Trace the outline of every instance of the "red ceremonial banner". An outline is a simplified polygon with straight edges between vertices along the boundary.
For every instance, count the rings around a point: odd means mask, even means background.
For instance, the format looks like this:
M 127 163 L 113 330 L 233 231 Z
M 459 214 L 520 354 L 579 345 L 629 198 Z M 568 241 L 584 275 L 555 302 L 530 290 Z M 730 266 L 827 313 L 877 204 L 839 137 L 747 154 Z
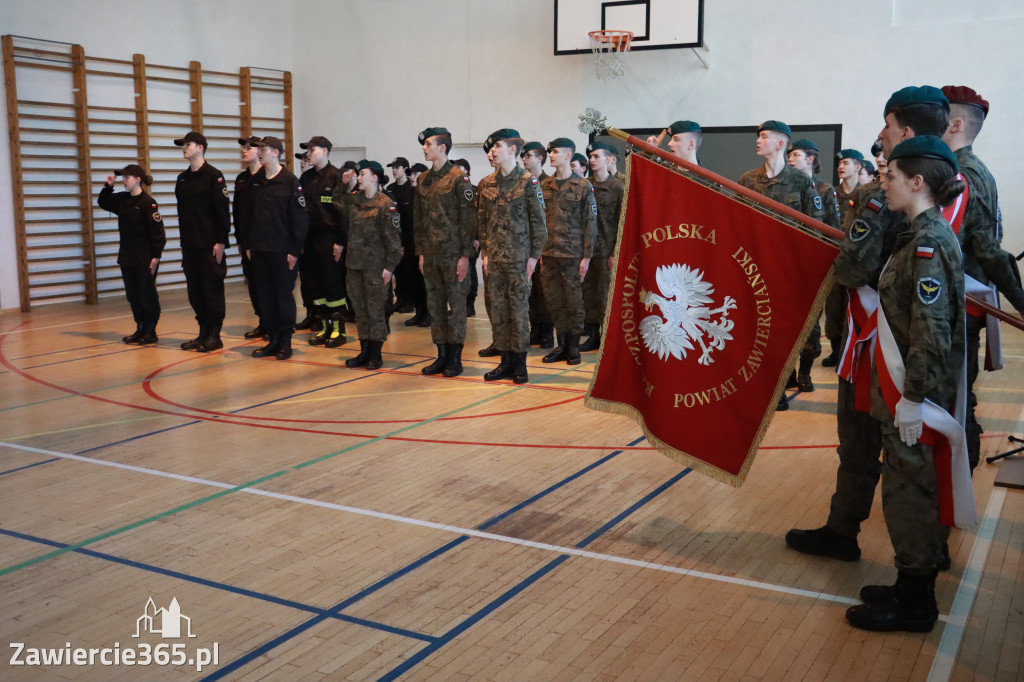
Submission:
M 832 282 L 831 269 L 838 247 L 747 202 L 683 171 L 659 165 L 635 153 L 629 157 L 626 199 L 620 226 L 613 286 L 606 314 L 601 355 L 584 403 L 590 408 L 630 416 L 641 425 L 647 438 L 665 455 L 700 472 L 736 486 L 742 484 L 773 415 L 780 394 Z

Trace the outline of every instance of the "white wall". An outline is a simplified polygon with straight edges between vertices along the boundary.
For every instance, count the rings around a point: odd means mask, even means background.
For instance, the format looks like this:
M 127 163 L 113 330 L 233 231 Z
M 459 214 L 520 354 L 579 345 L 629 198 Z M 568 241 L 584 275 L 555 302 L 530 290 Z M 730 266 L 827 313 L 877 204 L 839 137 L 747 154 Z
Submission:
M 0 5 L 0 32 L 81 43 L 89 55 L 125 58 L 139 51 L 152 63 L 185 65 L 195 58 L 211 69 L 232 71 L 243 65 L 288 69 L 293 73 L 296 138 L 326 134 L 336 146 L 366 147 L 368 156 L 386 163 L 397 155 L 420 160 L 416 134 L 426 126 L 443 125 L 452 130 L 456 143 L 481 143 L 495 128 L 516 127 L 525 137 L 545 141 L 568 134 L 581 146 L 587 138 L 576 129 L 577 117 L 586 107 L 597 108 L 618 127 L 655 127 L 686 117 L 708 125 L 751 125 L 771 117 L 792 123 L 843 123 L 845 145 L 867 151 L 881 125 L 881 109 L 891 92 L 907 84 L 967 84 L 993 103 L 989 118 L 975 148 L 1000 182 L 1008 251 L 1024 251 L 1024 195 L 1017 191 L 1021 168 L 1023 92 L 1015 75 L 1024 59 L 1024 2 L 1005 0 L 966 4 L 959 0 L 860 0 L 843 3 L 800 0 L 754 3 L 747 0 L 705 0 L 706 69 L 689 50 L 638 52 L 627 57 L 625 77 L 604 84 L 596 80 L 591 56 L 553 56 L 553 2 L 544 0 L 300 0 L 288 7 L 279 0 L 141 0 L 111 8 L 84 0 L 43 0 Z M 0 308 L 18 307 L 9 182 L 0 182 Z M 10 175 L 6 135 L 0 139 L 0 174 Z

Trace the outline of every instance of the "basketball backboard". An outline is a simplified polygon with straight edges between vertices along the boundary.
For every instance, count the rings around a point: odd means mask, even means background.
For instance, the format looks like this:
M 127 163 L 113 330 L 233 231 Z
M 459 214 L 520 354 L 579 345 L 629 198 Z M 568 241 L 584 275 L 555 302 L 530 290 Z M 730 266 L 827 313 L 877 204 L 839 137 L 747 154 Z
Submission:
M 652 50 L 699 47 L 703 45 L 703 0 L 554 0 L 554 55 L 587 54 L 591 52 L 588 35 L 590 31 L 616 29 L 634 32 L 631 50 Z

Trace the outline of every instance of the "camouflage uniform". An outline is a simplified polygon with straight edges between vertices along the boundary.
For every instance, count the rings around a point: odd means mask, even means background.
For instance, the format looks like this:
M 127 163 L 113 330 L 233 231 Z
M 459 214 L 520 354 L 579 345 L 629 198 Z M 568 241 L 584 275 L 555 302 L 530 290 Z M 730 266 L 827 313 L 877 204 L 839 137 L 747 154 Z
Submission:
M 869 414 L 855 410 L 855 385 L 839 376 L 837 415 L 838 454 L 839 458 L 835 491 L 832 497 L 827 527 L 844 536 L 854 538 L 859 534 L 861 523 L 869 517 L 875 490 L 881 472 L 880 455 L 882 448 L 881 424 Z M 853 193 L 854 208 L 848 213 L 847 238 L 840 244 L 840 253 L 833 265 L 836 283 L 851 289 L 863 286 L 877 288 L 879 274 L 890 254 L 896 234 L 908 229 L 904 214 L 891 212 L 886 205 L 883 192 L 877 187 L 858 189 Z M 841 344 L 844 348 L 849 329 L 844 328 L 844 337 Z
M 529 318 L 531 329 L 536 329 L 536 334 L 540 335 L 542 331 L 540 327 L 553 324 L 552 317 L 544 295 L 543 276 L 543 264 L 538 262 L 532 277 L 532 285 L 529 304 Z M 542 182 L 549 177 L 546 172 L 542 172 L 538 180 Z
M 382 191 L 370 200 L 363 193 L 351 194 L 344 185 L 335 189 L 334 203 L 347 210 L 349 219 L 348 244 L 345 251 L 348 295 L 355 312 L 358 334 L 361 341 L 384 342 L 387 338 L 385 309 L 388 287 L 383 281 L 382 273 L 386 269 L 393 272 L 402 255 L 400 220 L 396 204 Z
M 544 200 L 537 180 L 521 167 L 517 166 L 505 177 L 498 171 L 484 179 L 479 185 L 478 218 L 482 254 L 488 259 L 488 279 L 485 293 L 488 299 L 495 347 L 504 352 L 525 353 L 529 347 L 529 330 L 528 307 L 530 283 L 526 276 L 527 259 L 539 258 L 547 239 Z
M 551 176 L 540 183 L 544 198 L 547 223 L 548 239 L 542 253 L 545 265 L 543 279 L 548 306 L 554 320 L 556 331 L 561 334 L 580 335 L 583 330 L 584 315 L 581 283 L 579 273 L 581 258 L 592 258 L 597 237 L 597 207 L 593 188 L 589 182 L 574 174 L 563 181 Z
M 998 210 L 998 194 L 995 180 L 985 165 L 973 152 L 969 144 L 955 151 L 962 176 L 969 188 L 968 199 L 962 224 L 957 236 L 963 252 L 964 272 L 983 284 L 993 283 L 1019 313 L 1024 314 L 1024 293 L 1012 267 L 1013 257 L 1001 249 L 997 238 Z M 966 427 L 969 459 L 972 471 L 977 466 L 980 456 L 980 437 L 982 429 L 975 416 L 977 401 L 973 388 L 979 372 L 978 356 L 980 345 L 980 333 L 986 323 L 985 317 L 967 316 L 968 410 Z
M 838 195 L 835 189 L 828 183 L 821 181 L 812 178 L 812 182 L 822 202 L 822 209 L 824 214 L 822 221 L 833 228 L 840 229 L 842 224 L 841 213 L 838 201 Z
M 879 304 L 886 317 L 907 370 L 903 396 L 912 402 L 923 402 L 926 398 L 949 411 L 953 409 L 965 351 L 965 303 L 963 264 L 956 238 L 936 206 L 915 217 L 909 231 L 898 235 L 890 260 L 878 282 Z M 871 414 L 882 423 L 885 474 L 882 479 L 883 512 L 895 552 L 895 564 L 901 573 L 924 576 L 934 575 L 946 535 L 939 523 L 939 509 L 935 467 L 931 448 L 920 442 L 910 446 L 903 444 L 879 389 L 877 373 L 873 372 Z M 918 247 L 932 247 L 934 255 L 927 257 L 918 255 Z M 925 289 L 926 283 L 938 288 Z
M 414 219 L 416 252 L 423 257 L 423 273 L 426 286 L 428 310 L 431 318 L 431 334 L 434 344 L 463 344 L 466 336 L 466 311 L 469 274 L 460 282 L 456 274 L 458 260 L 463 257 L 470 259 L 474 257 L 473 242 L 476 238 L 477 222 L 474 191 L 468 177 L 461 168 L 446 161 L 440 170 L 428 169 L 418 177 L 414 205 Z
M 739 180 L 739 184 L 757 192 L 817 220 L 825 222 L 824 204 L 811 179 L 801 172 L 785 164 L 780 173 L 772 178 L 768 178 L 764 166 L 744 173 Z M 801 361 L 812 361 L 821 354 L 820 338 L 821 334 L 820 325 L 816 322 L 800 354 Z
M 600 326 L 603 322 L 610 281 L 609 258 L 614 251 L 617 237 L 619 217 L 624 193 L 624 184 L 615 177 L 609 176 L 605 181 L 591 180 L 598 209 L 597 235 L 593 251 L 593 257 L 583 285 L 584 323 Z
M 838 353 L 842 334 L 842 326 L 844 322 L 846 303 L 845 289 L 835 283 L 827 295 L 824 307 L 825 319 L 824 332 L 830 343 L 833 353 Z M 822 200 L 825 217 L 824 222 L 828 225 L 837 229 L 842 229 L 842 212 L 839 199 L 838 188 L 833 188 L 830 184 L 815 180 L 815 186 Z

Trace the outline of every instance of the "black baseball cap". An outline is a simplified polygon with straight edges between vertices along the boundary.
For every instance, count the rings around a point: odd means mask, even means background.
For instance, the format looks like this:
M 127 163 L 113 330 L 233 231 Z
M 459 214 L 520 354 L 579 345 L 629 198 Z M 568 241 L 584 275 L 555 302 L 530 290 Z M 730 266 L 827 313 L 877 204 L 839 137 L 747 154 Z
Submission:
M 392 168 L 396 166 L 404 167 L 405 168 L 409 168 L 409 161 L 404 157 L 397 156 L 393 161 L 387 165 Z
M 191 131 L 180 139 L 176 139 L 173 141 L 176 146 L 182 147 L 191 142 L 201 145 L 205 150 L 208 149 L 208 144 L 206 138 L 200 133 L 195 131 Z
M 332 148 L 332 144 L 329 139 L 323 136 L 315 136 L 305 143 L 300 143 L 300 148 L 305 149 L 309 149 L 313 147 L 320 147 L 324 148 L 329 152 Z
M 284 144 L 279 138 L 272 136 L 265 136 L 255 143 L 258 147 L 269 147 L 278 150 L 282 155 L 284 152 Z
M 351 160 L 347 160 L 340 166 L 340 170 L 344 171 L 351 170 L 357 170 L 357 163 Z
M 241 146 L 248 145 L 251 147 L 255 147 L 261 138 L 255 136 L 251 136 L 247 138 L 238 138 L 238 142 Z

